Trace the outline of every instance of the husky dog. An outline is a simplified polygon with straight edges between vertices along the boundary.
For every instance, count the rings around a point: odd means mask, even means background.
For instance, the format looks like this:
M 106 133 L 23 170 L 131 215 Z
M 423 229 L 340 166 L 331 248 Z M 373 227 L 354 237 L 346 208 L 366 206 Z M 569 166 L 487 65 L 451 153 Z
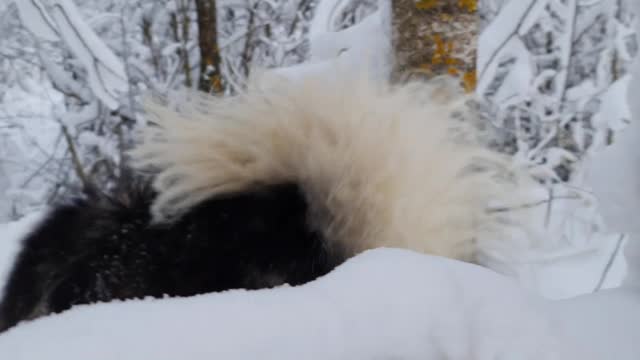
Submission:
M 73 305 L 143 297 L 186 296 L 237 288 L 256 289 L 288 284 L 302 284 L 323 275 L 353 255 L 375 247 L 396 247 L 463 260 L 472 260 L 475 249 L 474 235 L 492 222 L 484 210 L 487 201 L 501 191 L 490 170 L 478 168 L 480 163 L 501 163 L 501 158 L 468 141 L 452 138 L 459 129 L 451 114 L 464 108 L 464 97 L 437 83 L 425 82 L 392 85 L 358 75 L 341 74 L 328 78 L 311 75 L 293 82 L 265 73 L 254 81 L 245 94 L 224 98 L 199 98 L 190 109 L 179 113 L 155 104 L 148 107 L 156 125 L 147 127 L 140 146 L 133 152 L 136 167 L 156 169 L 151 188 L 133 186 L 122 194 L 90 200 L 74 200 L 53 208 L 45 219 L 25 238 L 7 284 L 0 308 L 0 331 L 21 321 L 68 309 Z

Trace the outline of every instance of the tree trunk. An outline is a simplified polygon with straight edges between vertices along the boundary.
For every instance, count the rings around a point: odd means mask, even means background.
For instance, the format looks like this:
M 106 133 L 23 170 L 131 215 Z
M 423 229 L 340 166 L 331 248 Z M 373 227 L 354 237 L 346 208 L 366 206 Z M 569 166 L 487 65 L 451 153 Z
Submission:
M 210 93 L 220 93 L 223 89 L 220 68 L 221 57 L 220 57 L 217 34 L 216 0 L 195 0 L 199 35 L 199 47 L 201 56 L 200 63 L 200 75 L 198 85 L 199 90 Z
M 460 78 L 461 84 L 467 91 L 472 91 L 475 86 L 475 65 L 478 24 L 476 10 L 476 0 L 392 0 L 392 8 L 393 44 L 396 60 L 396 67 L 394 73 L 395 78 L 419 75 L 429 78 L 441 74 L 449 74 Z

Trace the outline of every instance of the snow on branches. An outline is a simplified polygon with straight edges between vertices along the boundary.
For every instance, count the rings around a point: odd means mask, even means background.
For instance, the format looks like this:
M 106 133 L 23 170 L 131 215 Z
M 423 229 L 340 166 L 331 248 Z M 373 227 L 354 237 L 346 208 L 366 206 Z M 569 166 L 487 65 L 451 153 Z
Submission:
M 16 2 L 23 25 L 37 37 L 50 41 L 62 40 L 88 73 L 88 84 L 94 94 L 107 106 L 112 109 L 117 109 L 119 93 L 125 92 L 127 88 L 127 81 L 124 66 L 121 61 L 84 20 L 75 4 L 69 0 L 53 0 L 48 7 L 38 0 L 15 1 Z M 63 88 L 67 84 L 58 84 Z
M 479 39 L 478 69 L 479 77 L 477 92 L 484 102 L 488 116 L 501 133 L 495 145 L 530 167 L 532 173 L 543 182 L 570 182 L 577 169 L 578 161 L 591 150 L 611 141 L 612 132 L 621 128 L 629 119 L 628 109 L 618 103 L 625 93 L 628 80 L 626 74 L 631 61 L 637 52 L 637 41 L 633 28 L 633 19 L 628 0 L 603 0 L 599 1 L 551 0 L 494 1 L 480 1 L 480 11 L 485 27 Z
M 509 211 L 522 214 L 523 222 L 531 225 L 525 237 L 542 246 L 525 254 L 511 254 L 513 258 L 503 261 L 492 259 L 516 271 L 533 283 L 538 283 L 542 268 L 552 268 L 557 260 L 595 257 L 598 252 L 604 254 L 601 279 L 606 278 L 611 264 L 617 259 L 625 237 L 618 234 L 605 234 L 596 199 L 584 183 L 586 163 L 601 148 L 615 141 L 616 132 L 629 124 L 630 114 L 625 100 L 629 83 L 629 67 L 638 50 L 638 40 L 634 31 L 634 16 L 630 6 L 634 0 L 484 0 L 478 2 L 481 28 L 478 46 L 478 85 L 476 90 L 491 146 L 513 156 L 516 163 L 525 167 L 542 186 L 529 204 L 512 206 Z

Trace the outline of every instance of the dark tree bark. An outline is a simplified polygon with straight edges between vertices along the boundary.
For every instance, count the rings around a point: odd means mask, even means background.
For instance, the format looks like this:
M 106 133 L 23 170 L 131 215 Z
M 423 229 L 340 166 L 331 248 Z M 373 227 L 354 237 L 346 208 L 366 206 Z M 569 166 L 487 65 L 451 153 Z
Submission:
M 205 92 L 212 93 L 220 93 L 223 89 L 220 67 L 221 60 L 217 36 L 216 0 L 195 0 L 199 35 L 199 47 L 201 56 L 200 63 L 200 76 L 198 84 L 198 89 Z

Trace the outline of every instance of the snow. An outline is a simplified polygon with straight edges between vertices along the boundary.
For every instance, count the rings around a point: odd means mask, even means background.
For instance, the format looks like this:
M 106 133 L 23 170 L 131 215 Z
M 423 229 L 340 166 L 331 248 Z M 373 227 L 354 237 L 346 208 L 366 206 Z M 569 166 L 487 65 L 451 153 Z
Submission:
M 599 207 L 593 196 L 589 197 L 580 190 L 570 186 L 557 186 L 552 194 L 544 187 L 539 185 L 531 190 L 524 186 L 522 195 L 513 194 L 519 202 L 504 207 L 513 209 L 508 213 L 511 219 L 498 234 L 487 239 L 479 238 L 478 243 L 481 249 L 478 259 L 479 264 L 516 279 L 523 286 L 550 299 L 565 299 L 592 292 L 597 289 L 616 288 L 623 282 L 627 273 L 627 265 L 620 249 L 627 241 L 626 236 L 600 228 L 601 224 L 593 220 L 599 218 Z M 557 199 L 549 203 L 549 196 L 553 196 Z
M 357 24 L 344 30 L 337 32 L 331 32 L 327 31 L 323 33 L 315 34 L 310 38 L 311 48 L 310 58 L 314 60 L 323 60 L 337 57 L 343 52 L 356 47 L 367 49 L 377 55 L 377 44 L 380 44 L 381 14 L 380 10 L 373 13 Z
M 124 66 L 121 60 L 113 53 L 93 30 L 84 20 L 77 7 L 69 0 L 56 0 L 52 7 L 51 15 L 55 20 L 60 34 L 69 47 L 85 66 L 89 75 L 89 84 L 94 93 L 111 109 L 116 109 L 118 105 L 118 96 L 128 90 L 128 84 Z
M 45 40 L 52 41 L 60 40 L 59 39 L 55 25 L 43 4 L 38 0 L 19 0 L 14 2 L 18 8 L 18 12 L 21 18 L 21 21 L 27 28 L 31 32 L 36 36 Z
M 89 102 L 93 100 L 93 97 L 88 88 L 75 79 L 74 79 L 72 74 L 64 70 L 63 66 L 56 63 L 46 56 L 41 56 L 40 58 L 44 69 L 45 69 L 52 84 L 63 93 L 76 95 L 85 102 Z
M 614 136 L 614 143 L 595 153 L 588 162 L 587 184 L 593 189 L 594 193 L 599 200 L 599 205 L 606 223 L 610 229 L 630 233 L 630 238 L 625 248 L 625 255 L 630 268 L 627 282 L 640 286 L 640 223 L 637 215 L 640 210 L 640 153 L 637 148 L 640 141 L 640 103 L 637 99 L 640 88 L 640 57 L 637 57 L 634 63 L 630 80 L 626 79 L 629 83 L 628 94 L 623 93 L 624 88 L 609 96 L 610 102 L 609 111 L 616 113 L 614 99 L 628 99 L 632 120 L 626 128 L 619 127 Z M 640 14 L 640 2 L 631 2 L 637 14 Z M 640 34 L 640 22 L 636 22 L 636 29 Z M 607 112 L 602 113 L 609 116 Z
M 28 78 L 23 80 L 23 86 L 29 90 L 16 86 L 9 87 L 3 99 L 7 106 L 0 106 L 0 117 L 10 119 L 0 123 L 0 187 L 0 223 L 13 216 L 26 214 L 41 206 L 42 200 L 49 190 L 51 174 L 45 172 L 49 163 L 53 163 L 61 156 L 64 149 L 58 142 L 59 126 L 56 122 L 52 121 L 52 114 L 54 107 L 62 101 L 60 94 L 53 90 L 48 82 L 35 78 Z
M 623 282 L 627 273 L 627 265 L 621 251 L 625 238 L 618 246 L 621 235 L 616 234 L 598 236 L 588 245 L 581 247 L 569 246 L 551 251 L 539 251 L 531 250 L 520 253 L 513 253 L 506 257 L 498 257 L 489 255 L 483 259 L 483 265 L 503 274 L 516 279 L 524 287 L 532 290 L 546 298 L 556 300 L 572 298 L 579 295 L 588 294 L 599 289 L 609 289 L 619 287 Z
M 636 119 L 624 130 L 615 135 L 615 143 L 594 155 L 588 165 L 588 181 L 598 198 L 606 222 L 610 228 L 620 231 L 640 233 L 640 224 L 637 220 L 635 210 L 640 209 L 640 189 L 638 185 L 640 180 L 640 152 L 636 151 L 640 140 L 640 123 Z
M 406 359 L 492 360 L 497 358 L 514 359 L 635 359 L 640 347 L 635 338 L 640 326 L 640 295 L 632 290 L 605 292 L 568 301 L 548 302 L 521 288 L 513 281 L 484 268 L 461 262 L 395 249 L 376 249 L 359 255 L 322 278 L 302 286 L 253 291 L 236 290 L 187 298 L 149 299 L 80 306 L 64 313 L 21 324 L 0 336 L 0 353 L 13 360 L 29 359 L 71 360 L 208 359 L 252 359 L 259 353 L 260 359 Z
M 253 291 L 236 290 L 187 298 L 148 299 L 78 306 L 69 311 L 22 324 L 0 336 L 0 354 L 14 360 L 47 359 L 51 360 L 206 359 L 250 359 L 259 354 L 261 359 L 372 359 L 377 358 L 475 360 L 495 359 L 497 355 L 527 359 L 602 359 L 631 360 L 640 350 L 634 336 L 640 329 L 640 295 L 632 290 L 615 290 L 564 301 L 546 301 L 509 278 L 475 265 L 396 249 L 379 249 L 363 253 L 322 278 L 302 286 Z M 19 241 L 41 217 L 43 213 L 35 213 L 16 222 L 0 226 L 0 285 L 4 282 L 10 265 L 19 247 Z M 616 354 L 612 358 L 601 354 Z
M 596 294 L 587 295 L 568 300 L 550 303 L 549 310 L 549 315 L 557 321 L 556 325 L 563 332 L 570 335 L 590 353 L 592 359 L 613 359 L 617 360 L 628 359 L 637 359 L 640 352 L 640 346 L 638 342 L 638 334 L 640 330 L 640 288 L 625 288 L 602 291 Z
M 627 5 L 638 1 L 575 1 L 517 0 L 478 2 L 480 13 L 490 20 L 480 35 L 478 46 L 478 67 L 480 74 L 477 93 L 490 109 L 489 119 L 504 130 L 498 137 L 504 137 L 506 152 L 515 153 L 513 161 L 526 167 L 530 173 L 542 182 L 559 184 L 546 186 L 547 196 L 538 196 L 519 206 L 527 208 L 512 211 L 523 228 L 510 236 L 512 249 L 487 248 L 483 264 L 515 278 L 524 286 L 553 299 L 564 299 L 591 292 L 597 289 L 617 287 L 624 281 L 629 266 L 620 249 L 636 244 L 634 237 L 622 233 L 639 222 L 630 218 L 637 212 L 624 204 L 637 202 L 637 183 L 632 180 L 640 169 L 631 145 L 635 141 L 622 139 L 618 133 L 613 142 L 627 142 L 627 147 L 607 156 L 585 179 L 586 167 L 593 166 L 591 156 L 607 138 L 609 131 L 620 131 L 629 121 L 629 112 L 624 100 L 628 86 L 633 83 L 626 73 L 628 63 L 633 55 L 633 32 Z M 593 194 L 591 183 L 593 176 L 600 179 Z M 570 176 L 562 177 L 557 170 L 561 165 Z M 628 174 L 620 174 L 621 168 L 627 168 Z M 615 215 L 609 209 L 617 207 Z M 615 77 L 611 67 L 616 66 Z
M 52 2 L 51 9 L 47 14 L 46 7 L 38 0 L 30 0 L 28 1 L 16 1 L 23 22 L 33 34 L 43 39 L 53 41 L 61 38 L 85 67 L 89 75 L 89 84 L 94 93 L 111 109 L 116 109 L 118 105 L 118 96 L 127 90 L 128 83 L 123 63 L 106 45 L 87 23 L 74 3 L 69 0 L 56 0 Z
M 355 25 L 340 31 L 333 31 L 331 26 L 334 16 L 342 11 L 349 2 L 342 0 L 329 0 L 319 2 L 309 33 L 310 48 L 310 60 L 304 63 L 276 69 L 272 71 L 294 80 L 312 73 L 334 73 L 336 68 L 350 68 L 367 67 L 371 75 L 381 78 L 387 78 L 391 71 L 390 55 L 391 51 L 391 6 L 389 2 L 381 0 L 379 4 L 379 8 Z
M 503 48 L 509 48 L 506 43 L 512 41 L 513 36 L 522 32 L 521 30 L 527 25 L 524 21 L 532 7 L 540 8 L 547 1 L 525 0 L 519 1 L 509 1 L 501 11 L 500 17 L 483 30 L 478 40 L 478 47 L 483 50 L 478 52 L 477 66 L 480 71 L 479 78 L 481 81 L 485 78 L 493 78 L 494 76 L 486 75 L 488 66 L 496 62 L 492 58 L 500 58 L 499 54 Z M 529 16 L 528 19 L 535 19 L 537 16 Z M 535 14 L 539 11 L 531 11 Z
M 577 356 L 579 349 L 573 346 L 573 339 L 555 329 L 545 302 L 520 288 L 515 282 L 483 268 L 466 263 L 394 249 L 380 249 L 367 252 L 349 261 L 321 279 L 303 286 L 254 291 L 239 290 L 180 299 L 144 300 L 76 307 L 70 311 L 23 324 L 0 336 L 0 352 L 13 360 L 31 359 L 155 359 L 248 359 L 260 354 L 260 359 L 372 359 L 377 358 L 418 359 L 485 360 L 496 359 L 498 355 L 528 359 L 590 359 Z M 620 357 L 616 360 L 632 359 Z
M 310 38 L 313 38 L 317 36 L 321 36 L 326 33 L 334 30 L 333 28 L 336 14 L 340 13 L 349 5 L 349 1 L 343 0 L 327 0 L 323 1 L 319 1 L 315 9 L 313 18 L 310 24 L 309 33 Z

